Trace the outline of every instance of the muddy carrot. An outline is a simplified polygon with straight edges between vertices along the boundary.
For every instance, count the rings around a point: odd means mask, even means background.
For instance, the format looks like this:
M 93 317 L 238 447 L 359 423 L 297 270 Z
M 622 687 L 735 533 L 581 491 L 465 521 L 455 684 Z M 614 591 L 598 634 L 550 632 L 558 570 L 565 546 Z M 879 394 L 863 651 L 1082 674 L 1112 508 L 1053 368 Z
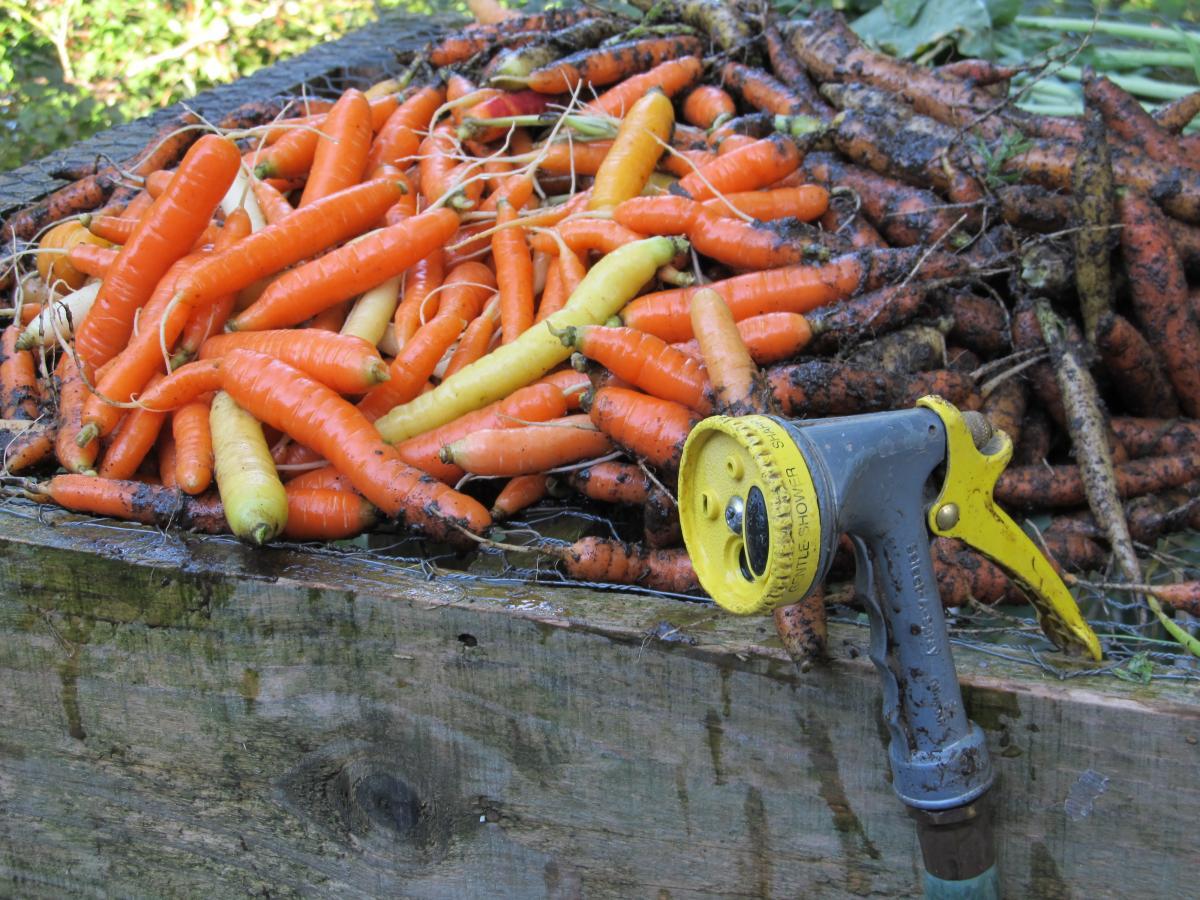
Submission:
M 564 568 L 571 577 L 588 582 L 636 584 L 650 589 L 678 593 L 686 593 L 698 590 L 700 586 L 686 550 L 651 550 L 639 544 L 626 544 L 615 540 L 599 538 L 583 538 L 570 546 L 562 555 Z
M 32 353 L 27 350 L 18 350 L 16 344 L 24 328 L 18 324 L 13 324 L 4 329 L 0 349 L 0 417 L 7 419 L 34 420 L 38 417 L 38 392 L 36 371 Z
M 1111 312 L 1112 296 L 1110 261 L 1110 232 L 1113 220 L 1114 190 L 1110 154 L 1103 121 L 1098 114 L 1092 113 L 1086 120 L 1085 139 L 1078 149 L 1072 173 L 1072 199 L 1077 227 L 1072 235 L 1075 253 L 1075 277 L 1086 338 L 1095 346 L 1100 322 Z
M 1164 216 L 1148 199 L 1129 191 L 1121 196 L 1118 204 L 1121 224 L 1120 237 L 1123 254 L 1130 281 L 1130 293 L 1135 311 L 1148 340 L 1161 351 L 1163 363 L 1184 413 L 1192 417 L 1200 416 L 1200 369 L 1196 365 L 1200 347 L 1200 333 L 1188 307 L 1187 285 L 1182 264 L 1166 229 Z
M 813 112 L 811 105 L 801 97 L 797 95 L 786 85 L 759 69 L 736 62 L 727 62 L 721 70 L 721 83 L 742 97 L 745 103 L 761 111 L 781 115 L 799 115 Z
M 622 43 L 606 47 L 579 51 L 531 73 L 528 78 L 528 87 L 541 92 L 554 94 L 572 91 L 581 81 L 597 86 L 611 84 L 670 60 L 685 56 L 699 57 L 703 51 L 701 41 L 691 37 L 669 38 L 653 38 Z
M 1158 418 L 1170 418 L 1179 415 L 1179 405 L 1159 361 L 1159 357 L 1144 337 L 1122 316 L 1111 314 L 1101 320 L 1096 336 L 1096 347 L 1105 366 L 1127 409 L 1136 415 Z
M 1186 161 L 1178 146 L 1175 136 L 1165 129 L 1148 113 L 1137 99 L 1104 76 L 1096 74 L 1089 69 L 1084 72 L 1083 87 L 1085 100 L 1098 111 L 1110 132 L 1157 161 L 1170 165 L 1187 165 Z
M 1011 466 L 996 483 L 995 498 L 1008 506 L 1030 509 L 1068 508 L 1083 504 L 1086 498 L 1078 467 L 1073 464 L 1058 466 Z M 1115 471 L 1118 493 L 1123 497 L 1133 497 L 1155 492 L 1186 483 L 1200 475 L 1200 458 L 1189 455 L 1141 458 L 1117 465 Z
M 1044 299 L 1037 303 L 1036 312 L 1055 371 L 1067 416 L 1067 425 L 1088 504 L 1097 520 L 1103 527 L 1121 573 L 1128 581 L 1141 582 L 1141 572 L 1123 510 L 1118 498 L 1116 479 L 1106 437 L 1109 430 L 1095 383 L 1085 365 L 1067 342 L 1061 321 Z
M 1006 432 L 1015 446 L 1020 443 L 1027 402 L 1027 388 L 1021 379 L 1015 377 L 1001 381 L 983 401 L 982 412 L 994 428 Z
M 136 481 L 121 481 L 74 474 L 57 476 L 33 489 L 38 495 L 46 496 L 67 510 L 139 522 L 164 528 L 173 527 L 215 533 L 226 531 L 223 514 L 204 498 L 189 497 L 167 486 L 155 486 Z
M 608 461 L 571 472 L 566 477 L 567 482 L 576 490 L 590 499 L 606 503 L 639 506 L 645 504 L 655 486 L 648 473 L 636 464 Z

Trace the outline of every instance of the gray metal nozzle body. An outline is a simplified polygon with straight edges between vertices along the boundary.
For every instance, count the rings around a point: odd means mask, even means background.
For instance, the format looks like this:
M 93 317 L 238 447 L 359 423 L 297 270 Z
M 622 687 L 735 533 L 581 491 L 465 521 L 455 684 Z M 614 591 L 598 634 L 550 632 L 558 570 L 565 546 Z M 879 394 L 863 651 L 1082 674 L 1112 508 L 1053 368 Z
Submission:
M 891 736 L 889 752 L 895 791 L 907 806 L 925 810 L 944 810 L 970 803 L 986 792 L 994 777 L 981 729 L 967 718 L 954 667 L 943 611 L 932 566 L 926 512 L 931 499 L 929 478 L 946 457 L 945 425 L 933 411 L 920 408 L 896 412 L 804 422 L 783 421 L 807 460 L 821 506 L 821 519 L 835 524 L 823 530 L 819 582 L 827 573 L 839 533 L 848 534 L 856 550 L 857 590 L 863 597 L 871 624 L 871 657 L 883 681 L 883 714 Z

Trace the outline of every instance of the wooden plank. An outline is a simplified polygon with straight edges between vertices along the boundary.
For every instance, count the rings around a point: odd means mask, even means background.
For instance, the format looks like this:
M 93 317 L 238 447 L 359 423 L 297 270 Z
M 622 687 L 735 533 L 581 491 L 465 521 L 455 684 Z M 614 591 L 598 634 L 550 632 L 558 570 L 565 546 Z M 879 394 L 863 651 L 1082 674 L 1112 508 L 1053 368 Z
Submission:
M 423 579 L 381 562 L 328 553 L 249 549 L 228 540 L 174 535 L 49 513 L 39 522 L 26 506 L 0 508 L 0 892 L 23 896 L 322 895 L 345 897 L 784 897 L 911 896 L 919 891 L 919 858 L 911 824 L 887 784 L 877 681 L 865 658 L 865 629 L 833 628 L 834 663 L 800 676 L 779 649 L 767 620 L 734 620 L 708 606 L 620 593 Z M 1191 893 L 1190 839 L 1196 808 L 1200 706 L 1188 686 L 1142 686 L 1085 678 L 1060 683 L 998 658 L 957 653 L 972 716 L 985 727 L 1000 775 L 998 820 L 1003 875 L 1011 897 L 1183 896 Z

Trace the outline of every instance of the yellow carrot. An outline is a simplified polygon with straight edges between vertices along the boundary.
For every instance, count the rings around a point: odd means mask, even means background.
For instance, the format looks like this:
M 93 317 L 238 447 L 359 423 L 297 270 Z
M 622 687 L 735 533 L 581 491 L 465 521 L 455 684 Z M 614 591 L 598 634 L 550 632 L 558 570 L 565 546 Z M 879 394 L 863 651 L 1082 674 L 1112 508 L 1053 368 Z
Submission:
M 648 182 L 671 134 L 674 123 L 674 113 L 671 101 L 660 90 L 651 90 L 634 104 L 623 119 L 613 144 L 597 171 L 588 209 L 608 209 L 641 193 Z
M 261 545 L 278 535 L 286 526 L 288 505 L 286 493 L 278 475 L 259 422 L 235 402 L 229 394 L 222 391 L 216 394 L 211 405 L 210 419 L 217 485 L 231 531 L 239 538 Z

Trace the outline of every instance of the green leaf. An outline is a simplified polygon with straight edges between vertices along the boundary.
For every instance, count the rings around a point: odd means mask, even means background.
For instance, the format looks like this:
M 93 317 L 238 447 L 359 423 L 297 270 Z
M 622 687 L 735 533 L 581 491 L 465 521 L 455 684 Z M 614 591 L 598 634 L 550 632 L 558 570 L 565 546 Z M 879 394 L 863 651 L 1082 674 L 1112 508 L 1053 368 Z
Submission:
M 1200 40 L 1198 40 L 1178 26 L 1174 26 L 1174 30 L 1182 37 L 1185 46 L 1190 55 L 1194 73 L 1198 82 L 1200 82 Z
M 909 27 L 914 23 L 921 11 L 924 0 L 883 0 L 882 6 L 887 12 L 893 23 L 902 27 Z
M 885 6 L 877 7 L 852 23 L 851 27 L 861 38 L 886 52 L 905 58 L 912 58 L 940 41 L 949 40 L 956 44 L 959 53 L 965 56 L 990 56 L 992 49 L 992 21 L 985 0 L 925 0 L 915 18 L 908 25 L 897 22 Z
M 1112 673 L 1120 679 L 1131 682 L 1147 684 L 1152 680 L 1154 665 L 1150 660 L 1146 651 L 1141 651 L 1134 654 L 1123 667 L 1113 669 Z
M 1023 0 L 985 0 L 993 27 L 1002 27 L 1012 23 L 1023 7 Z

